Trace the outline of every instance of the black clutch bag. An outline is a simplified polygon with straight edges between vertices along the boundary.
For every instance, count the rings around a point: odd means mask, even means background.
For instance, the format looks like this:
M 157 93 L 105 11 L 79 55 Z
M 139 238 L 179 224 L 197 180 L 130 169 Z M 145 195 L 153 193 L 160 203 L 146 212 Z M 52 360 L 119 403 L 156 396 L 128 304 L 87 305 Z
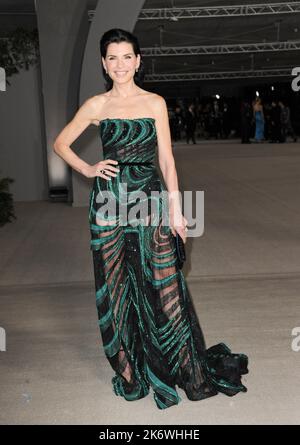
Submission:
M 186 256 L 184 243 L 182 239 L 178 233 L 177 232 L 175 237 L 174 235 L 174 240 L 176 249 L 177 261 L 179 269 L 182 269 L 185 259 L 186 261 Z

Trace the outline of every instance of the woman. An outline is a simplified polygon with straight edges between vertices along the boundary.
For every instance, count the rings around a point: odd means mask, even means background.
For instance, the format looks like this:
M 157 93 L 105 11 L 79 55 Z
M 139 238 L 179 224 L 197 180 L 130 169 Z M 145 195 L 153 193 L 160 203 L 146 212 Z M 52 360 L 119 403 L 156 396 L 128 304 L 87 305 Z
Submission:
M 255 141 L 261 143 L 259 142 L 263 142 L 264 138 L 264 117 L 263 108 L 260 97 L 257 97 L 254 102 L 253 106 L 253 110 L 255 122 Z
M 137 39 L 129 32 L 118 29 L 111 29 L 102 36 L 100 44 L 104 76 L 108 82 L 108 92 L 87 99 L 70 122 L 58 136 L 54 144 L 55 151 L 73 168 L 94 181 L 90 194 L 89 218 L 95 279 L 96 301 L 100 329 L 105 354 L 115 372 L 112 382 L 114 392 L 129 401 L 136 400 L 146 396 L 151 386 L 158 409 L 164 409 L 176 404 L 181 400 L 176 390 L 176 385 L 184 389 L 189 399 L 200 400 L 222 392 L 230 396 L 247 389 L 240 381 L 241 375 L 247 372 L 247 357 L 243 354 L 232 354 L 229 348 L 221 343 L 207 350 L 199 323 L 182 273 L 177 260 L 174 235 L 178 234 L 186 241 L 187 222 L 181 212 L 178 190 L 178 182 L 172 150 L 167 107 L 163 97 L 140 88 L 143 75 L 143 64 Z M 70 149 L 70 144 L 91 124 L 98 125 L 105 158 L 94 165 L 87 164 Z M 157 143 L 159 164 L 167 188 L 168 200 L 167 204 L 161 197 L 152 198 L 156 192 L 166 191 L 153 163 Z M 141 194 L 148 211 L 139 220 L 133 215 L 135 194 Z M 118 204 L 118 210 L 110 213 L 105 206 L 109 197 L 115 198 L 109 204 Z M 128 197 L 129 205 L 124 215 L 130 218 L 124 224 L 123 199 Z M 163 211 L 168 208 L 168 225 L 163 222 Z M 148 210 L 153 200 L 157 205 L 158 211 Z

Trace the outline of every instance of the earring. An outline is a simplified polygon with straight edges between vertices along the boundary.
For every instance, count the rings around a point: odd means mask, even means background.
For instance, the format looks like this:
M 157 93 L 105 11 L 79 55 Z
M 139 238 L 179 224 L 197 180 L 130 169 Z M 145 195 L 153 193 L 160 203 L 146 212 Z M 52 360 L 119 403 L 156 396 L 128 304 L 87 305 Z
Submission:
M 135 71 L 138 72 L 138 68 L 137 67 Z

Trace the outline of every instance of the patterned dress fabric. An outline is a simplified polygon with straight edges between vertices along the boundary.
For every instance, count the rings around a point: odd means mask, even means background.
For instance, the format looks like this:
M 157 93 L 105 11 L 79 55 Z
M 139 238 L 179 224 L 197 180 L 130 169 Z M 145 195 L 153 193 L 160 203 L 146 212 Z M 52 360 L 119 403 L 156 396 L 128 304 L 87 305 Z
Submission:
M 248 373 L 248 357 L 244 354 L 233 354 L 226 344 L 220 343 L 207 349 L 204 338 L 183 273 L 178 267 L 174 240 L 170 227 L 163 222 L 164 202 L 159 193 L 166 190 L 155 165 L 157 137 L 154 118 L 145 117 L 136 119 L 108 118 L 99 122 L 99 130 L 105 159 L 113 159 L 119 162 L 119 173 L 110 180 L 95 176 L 90 193 L 89 208 L 90 246 L 93 258 L 96 304 L 100 333 L 105 354 L 114 372 L 112 379 L 112 388 L 115 394 L 129 401 L 144 398 L 151 389 L 158 409 L 165 409 L 180 402 L 180 398 L 175 386 L 183 389 L 190 400 L 200 400 L 221 393 L 231 396 L 248 390 L 241 382 L 241 375 Z M 116 212 L 107 212 L 107 195 L 115 197 Z M 138 194 L 145 210 L 136 215 L 136 207 Z M 128 202 L 126 211 L 122 211 L 124 202 Z

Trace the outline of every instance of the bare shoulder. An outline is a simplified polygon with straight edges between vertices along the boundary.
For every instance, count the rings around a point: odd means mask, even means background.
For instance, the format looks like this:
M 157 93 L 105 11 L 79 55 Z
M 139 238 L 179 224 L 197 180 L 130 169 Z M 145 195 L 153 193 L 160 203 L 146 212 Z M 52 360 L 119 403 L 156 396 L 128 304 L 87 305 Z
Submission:
M 93 113 L 98 110 L 97 109 L 99 105 L 99 96 L 93 96 L 86 99 L 81 106 L 80 109 L 87 113 Z
M 105 92 L 101 94 L 95 95 L 86 99 L 84 103 L 82 104 L 81 108 L 84 112 L 88 114 L 93 124 L 98 125 L 102 110 L 106 103 L 108 99 L 108 97 Z
M 167 105 L 165 100 L 164 97 L 156 93 L 155 93 L 150 92 L 148 97 L 149 105 L 151 108 L 156 119 L 160 120 L 159 119 L 164 117 L 164 116 L 167 112 Z
M 109 99 L 110 96 L 108 92 L 103 92 L 105 93 L 100 93 L 92 97 L 91 97 L 97 105 L 102 104 L 102 105 L 106 103 Z
M 149 98 L 151 102 L 151 108 L 153 111 L 154 116 L 158 122 L 160 121 L 164 121 L 167 116 L 168 118 L 168 112 L 167 105 L 166 101 L 164 97 L 156 93 L 151 93 L 151 97 Z
M 156 93 L 151 93 L 153 92 L 149 93 L 149 99 L 155 108 L 156 107 L 160 107 L 165 105 L 166 103 L 164 97 Z
M 139 88 L 139 92 L 138 96 L 139 96 L 149 102 L 149 104 L 150 106 L 153 102 L 154 106 L 157 102 L 165 100 L 164 99 L 164 98 L 158 94 L 141 88 Z

